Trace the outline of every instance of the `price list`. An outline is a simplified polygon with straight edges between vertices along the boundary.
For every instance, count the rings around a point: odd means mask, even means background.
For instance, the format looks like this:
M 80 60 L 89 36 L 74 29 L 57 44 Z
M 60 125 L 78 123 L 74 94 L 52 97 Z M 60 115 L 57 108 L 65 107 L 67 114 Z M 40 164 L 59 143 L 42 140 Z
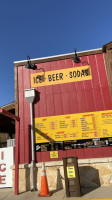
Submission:
M 103 137 L 110 137 L 110 134 L 112 137 L 112 112 L 105 112 L 101 113 L 101 124 Z
M 112 112 L 111 110 L 109 111 L 103 111 L 87 113 L 74 114 L 66 115 L 54 116 L 43 118 L 36 118 L 34 119 L 35 125 L 35 143 L 41 143 L 55 141 L 75 140 L 86 139 L 98 138 L 107 137 L 112 137 Z
M 79 119 L 81 119 L 81 126 L 82 138 L 86 139 L 87 138 L 94 138 L 103 136 L 99 133 L 101 133 L 100 129 L 100 125 L 99 114 L 98 116 L 95 112 L 95 114 L 88 114 L 84 115 L 86 114 L 82 115 L 83 116 Z

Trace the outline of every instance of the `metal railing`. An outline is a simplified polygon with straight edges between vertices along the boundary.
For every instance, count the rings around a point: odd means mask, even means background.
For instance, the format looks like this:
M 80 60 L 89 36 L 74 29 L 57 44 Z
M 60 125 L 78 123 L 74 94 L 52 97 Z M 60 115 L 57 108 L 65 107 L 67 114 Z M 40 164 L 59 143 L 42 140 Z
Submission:
M 11 147 L 11 146 L 15 147 L 15 139 L 8 139 L 7 142 L 7 147 Z

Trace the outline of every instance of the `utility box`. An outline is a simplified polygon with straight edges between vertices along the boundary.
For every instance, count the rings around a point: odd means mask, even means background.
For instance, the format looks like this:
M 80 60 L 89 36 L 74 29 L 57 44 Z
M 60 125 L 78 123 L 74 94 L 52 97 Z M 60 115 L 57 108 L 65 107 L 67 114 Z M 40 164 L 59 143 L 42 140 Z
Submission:
M 63 157 L 63 162 L 64 170 L 65 180 L 66 196 L 69 197 L 79 197 L 81 196 L 80 185 L 79 173 L 78 166 L 78 158 L 76 157 Z

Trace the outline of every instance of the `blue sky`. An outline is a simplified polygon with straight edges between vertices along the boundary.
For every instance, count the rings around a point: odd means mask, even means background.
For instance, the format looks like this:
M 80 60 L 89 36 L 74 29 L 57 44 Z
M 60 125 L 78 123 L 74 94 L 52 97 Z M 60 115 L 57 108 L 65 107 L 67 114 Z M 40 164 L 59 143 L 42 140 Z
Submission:
M 29 55 L 31 59 L 62 54 L 74 52 L 74 47 L 79 51 L 101 48 L 105 44 L 112 40 L 112 0 L 57 0 L 0 0 L 0 106 L 7 104 L 15 100 L 14 93 L 14 61 L 25 60 L 27 59 L 27 55 Z

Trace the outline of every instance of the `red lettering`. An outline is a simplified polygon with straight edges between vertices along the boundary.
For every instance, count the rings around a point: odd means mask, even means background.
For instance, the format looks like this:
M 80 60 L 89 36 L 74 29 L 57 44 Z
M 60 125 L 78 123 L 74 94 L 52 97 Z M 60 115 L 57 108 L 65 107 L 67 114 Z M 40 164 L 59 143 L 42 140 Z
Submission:
M 0 164 L 0 172 L 4 172 L 6 169 L 7 168 L 3 166 L 6 166 L 6 164 L 2 164 L 4 163 Z
M 94 116 L 94 114 L 90 114 L 86 115 L 83 115 L 83 117 L 90 116 Z
M 6 175 L 0 175 L 0 184 L 6 184 Z
M 4 160 L 4 152 L 1 152 L 1 160 Z

